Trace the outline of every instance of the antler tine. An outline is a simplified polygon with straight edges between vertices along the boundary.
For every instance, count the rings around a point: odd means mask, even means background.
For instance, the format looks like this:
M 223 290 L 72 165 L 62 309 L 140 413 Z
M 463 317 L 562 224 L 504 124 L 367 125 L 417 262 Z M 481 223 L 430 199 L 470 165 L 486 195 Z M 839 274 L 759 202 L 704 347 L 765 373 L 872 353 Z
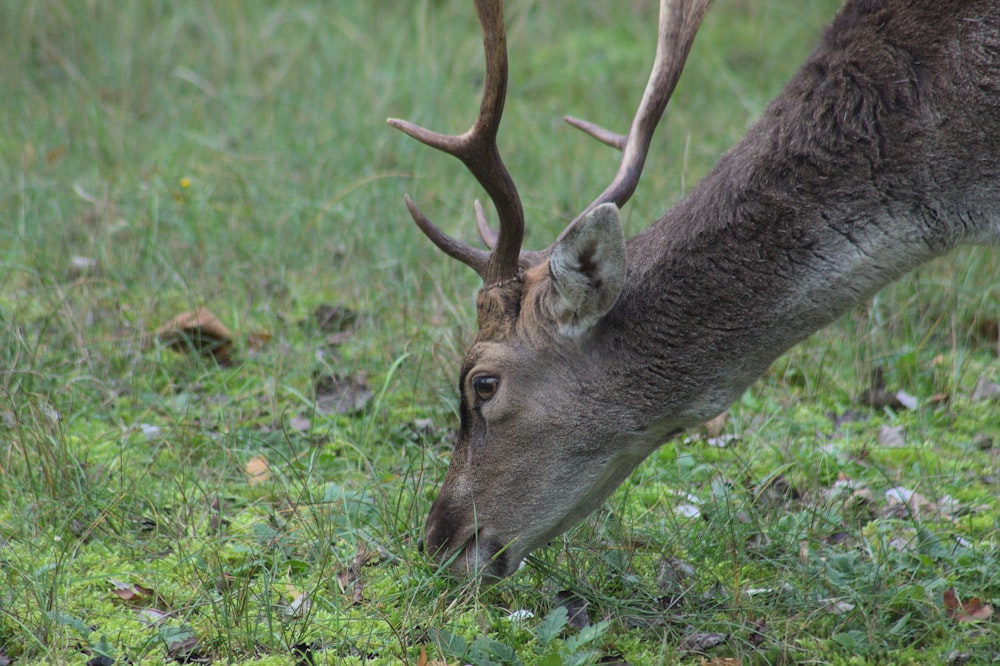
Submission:
M 571 116 L 564 116 L 564 121 L 589 135 L 608 146 L 624 151 L 627 138 L 626 136 L 613 132 L 591 122 Z
M 489 253 L 453 239 L 435 226 L 419 209 L 408 195 L 404 195 L 404 201 L 414 221 L 424 234 L 441 250 L 446 254 L 472 268 L 481 275 L 485 273 L 489 258 Z
M 483 207 L 479 200 L 474 201 L 477 220 L 477 227 L 481 238 L 484 244 L 492 250 L 496 247 L 498 240 L 497 233 L 493 231 L 485 214 Z M 519 253 L 518 259 L 520 267 L 524 269 L 528 269 L 540 263 L 547 258 L 549 254 L 547 250 L 538 251 L 521 249 Z
M 496 207 L 500 223 L 500 231 L 492 251 L 488 254 L 452 239 L 438 229 L 409 200 L 407 205 L 415 221 L 440 249 L 478 271 L 487 286 L 501 282 L 518 274 L 520 250 L 524 231 L 524 212 L 515 185 L 499 154 L 496 139 L 504 106 L 507 84 L 507 52 L 502 0 L 475 0 L 482 31 L 486 64 L 483 97 L 478 117 L 470 129 L 462 135 L 440 134 L 399 119 L 388 119 L 389 124 L 423 143 L 460 159 L 485 190 Z M 483 228 L 484 216 L 477 212 L 478 225 Z
M 601 195 L 585 209 L 581 216 L 602 203 L 613 202 L 620 208 L 629 200 L 637 186 L 655 129 L 675 88 L 701 22 L 707 10 L 710 0 L 660 0 L 657 47 L 653 67 L 642 98 L 632 122 L 628 135 L 622 136 L 592 123 L 570 117 L 564 120 L 605 144 L 619 149 L 624 153 L 617 174 Z

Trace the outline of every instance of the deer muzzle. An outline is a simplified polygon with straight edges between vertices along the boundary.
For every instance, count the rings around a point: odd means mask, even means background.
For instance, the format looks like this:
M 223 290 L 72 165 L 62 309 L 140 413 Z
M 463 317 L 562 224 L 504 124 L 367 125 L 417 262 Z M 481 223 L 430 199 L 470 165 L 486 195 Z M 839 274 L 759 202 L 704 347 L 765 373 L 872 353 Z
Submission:
M 489 527 L 475 524 L 474 520 L 465 520 L 464 511 L 455 511 L 447 509 L 440 499 L 433 504 L 425 526 L 424 548 L 437 562 L 458 577 L 478 577 L 484 580 L 504 578 L 512 573 L 519 563 L 511 559 L 504 544 Z

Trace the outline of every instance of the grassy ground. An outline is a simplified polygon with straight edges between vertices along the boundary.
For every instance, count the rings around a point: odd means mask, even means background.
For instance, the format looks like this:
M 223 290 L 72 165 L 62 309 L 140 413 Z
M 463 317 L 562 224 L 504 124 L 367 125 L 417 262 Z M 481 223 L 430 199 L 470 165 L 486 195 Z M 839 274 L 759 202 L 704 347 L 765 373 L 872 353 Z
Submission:
M 998 403 L 971 399 L 980 377 L 1000 381 L 995 328 L 1000 315 L 1000 256 L 965 250 L 909 277 L 782 358 L 730 413 L 724 449 L 700 438 L 668 443 L 636 472 L 601 512 L 541 552 L 515 577 L 480 593 L 439 576 L 414 546 L 449 456 L 457 363 L 473 331 L 474 274 L 437 254 L 410 223 L 400 200 L 406 190 L 445 228 L 469 238 L 475 186 L 459 167 L 384 126 L 390 114 L 452 132 L 465 129 L 478 105 L 482 58 L 473 12 L 465 2 L 93 2 L 26 0 L 0 6 L 0 663 L 221 662 L 244 663 L 700 663 L 699 647 L 718 663 L 993 663 L 1000 655 L 1000 631 L 986 609 L 1000 601 Z M 512 87 L 501 141 L 529 215 L 528 246 L 542 247 L 610 178 L 617 156 L 559 124 L 564 112 L 621 128 L 645 82 L 655 3 L 541 3 L 511 0 Z M 741 134 L 807 52 L 836 3 L 719 0 L 702 31 L 625 222 L 634 233 L 678 198 Z M 233 333 L 232 364 L 169 349 L 152 335 L 165 321 L 202 306 L 211 309 Z M 917 410 L 870 409 L 854 401 L 881 367 L 889 387 L 915 396 Z M 339 415 L 330 396 L 344 379 L 361 410 Z M 355 313 L 349 328 L 316 319 L 321 310 Z M 566 621 L 583 601 L 589 623 Z M 892 507 L 893 490 L 919 496 Z

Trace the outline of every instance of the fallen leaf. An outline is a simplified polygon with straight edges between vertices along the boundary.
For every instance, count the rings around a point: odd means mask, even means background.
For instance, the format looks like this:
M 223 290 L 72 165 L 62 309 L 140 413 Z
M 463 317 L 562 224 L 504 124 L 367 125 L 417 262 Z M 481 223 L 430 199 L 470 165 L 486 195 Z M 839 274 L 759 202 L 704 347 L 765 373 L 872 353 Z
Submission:
M 157 626 L 165 620 L 169 618 L 169 614 L 157 609 L 143 609 L 139 611 L 139 620 L 145 625 L 150 627 Z
M 296 658 L 295 666 L 315 666 L 315 658 L 313 652 L 313 644 L 307 643 L 298 643 L 291 646 L 291 655 Z
M 159 438 L 162 433 L 162 428 L 151 424 L 141 423 L 135 428 L 140 432 L 141 432 L 147 441 L 151 441 Z
M 972 444 L 975 447 L 980 450 L 988 450 L 994 448 L 994 442 L 993 438 L 983 433 L 979 433 L 973 437 Z
M 70 260 L 69 274 L 71 279 L 76 279 L 96 273 L 99 267 L 97 260 L 89 257 L 77 256 L 73 256 Z
M 209 532 L 212 534 L 219 534 L 224 529 L 229 526 L 230 521 L 224 517 L 222 509 L 223 505 L 222 501 L 216 496 L 212 500 L 210 504 L 210 509 Z
M 510 612 L 506 617 L 507 620 L 516 623 L 521 623 L 534 617 L 534 613 L 530 610 L 526 609 L 517 609 Z
M 946 666 L 963 666 L 971 662 L 974 655 L 971 653 L 962 652 L 954 649 L 953 651 L 949 652 L 946 658 Z
M 725 411 L 705 423 L 704 426 L 707 434 L 709 438 L 719 437 L 724 432 L 728 419 L 728 411 Z
M 664 595 L 669 596 L 674 603 L 683 598 L 691 587 L 691 580 L 696 576 L 696 570 L 693 564 L 678 557 L 673 556 L 663 559 L 660 563 L 656 579 L 657 589 Z
M 905 408 L 910 410 L 914 410 L 918 408 L 919 402 L 917 398 L 902 390 L 900 390 L 894 394 L 899 403 Z
M 420 653 L 418 657 L 417 666 L 450 666 L 446 660 L 434 660 L 427 657 L 426 645 L 421 645 Z
M 819 600 L 823 603 L 822 610 L 832 615 L 843 615 L 855 609 L 855 605 L 843 600 L 831 599 Z
M 252 486 L 270 480 L 270 469 L 267 460 L 262 456 L 254 456 L 246 463 L 245 468 L 248 484 Z
M 65 156 L 67 151 L 65 146 L 59 145 L 47 151 L 45 157 L 46 164 L 51 164 L 60 161 Z
M 888 505 L 888 515 L 893 517 L 922 516 L 938 513 L 938 508 L 936 504 L 919 493 L 907 488 L 897 486 L 886 491 L 885 495 Z
M 157 330 L 155 336 L 161 343 L 172 349 L 183 352 L 194 351 L 202 355 L 211 356 L 221 365 L 228 365 L 232 363 L 232 336 L 229 330 L 211 310 L 201 307 L 194 311 L 185 312 L 176 316 Z
M 696 632 L 690 632 L 683 636 L 678 646 L 678 651 L 684 653 L 692 652 L 695 653 L 703 653 L 720 645 L 727 641 L 730 634 L 720 633 Z
M 995 349 L 998 356 L 1000 356 L 1000 320 L 992 319 L 980 319 L 974 322 L 973 329 L 978 339 L 989 344 Z
M 751 645 L 755 648 L 759 648 L 766 642 L 767 636 L 767 624 L 766 619 L 760 618 L 754 623 L 753 628 L 748 639 Z
M 327 335 L 324 339 L 325 345 L 329 347 L 336 347 L 346 342 L 353 334 L 353 330 L 347 330 Z
M 115 579 L 108 579 L 112 586 L 111 592 L 120 599 L 134 605 L 143 605 L 153 602 L 158 606 L 163 607 L 167 606 L 166 601 L 155 590 L 136 583 L 129 583 Z
M 320 413 L 329 414 L 352 414 L 363 410 L 374 396 L 367 386 L 366 378 L 363 374 L 347 377 L 335 374 L 320 377 L 316 380 L 315 389 L 316 408 Z
M 883 446 L 889 448 L 898 448 L 905 447 L 906 443 L 903 426 L 896 426 L 882 425 L 879 432 L 878 439 L 878 443 Z
M 726 433 L 728 434 L 723 434 L 716 437 L 710 437 L 706 440 L 705 440 L 708 445 L 718 448 L 726 448 L 731 444 L 739 441 L 739 435 L 734 433 Z
M 286 584 L 286 591 L 292 599 L 286 610 L 289 617 L 297 617 L 308 611 L 311 605 L 308 594 L 300 591 L 294 585 Z
M 361 575 L 361 571 L 363 567 L 376 564 L 385 558 L 380 550 L 370 548 L 365 542 L 359 542 L 355 555 L 348 567 L 337 573 L 337 580 L 343 592 L 350 592 L 353 604 L 362 604 L 364 587 Z
M 348 308 L 342 306 L 325 304 L 321 304 L 314 310 L 314 321 L 321 332 L 326 333 L 332 333 L 349 331 L 353 328 L 358 316 L 356 312 Z
M 935 393 L 929 397 L 926 404 L 933 405 L 940 405 L 948 403 L 950 400 L 950 394 L 946 393 Z
M 840 430 L 844 424 L 854 422 L 863 422 L 869 420 L 869 415 L 852 409 L 848 409 L 843 414 L 838 414 L 832 411 L 827 412 L 826 416 L 831 422 L 835 432 Z
M 862 392 L 855 402 L 877 409 L 890 408 L 898 411 L 909 408 L 908 405 L 916 406 L 916 400 L 904 392 L 891 392 L 886 389 L 883 368 L 879 366 L 872 371 L 870 388 Z
M 268 345 L 272 337 L 271 333 L 268 331 L 260 330 L 249 333 L 246 338 L 247 349 L 252 352 L 258 352 Z
M 1000 385 L 986 378 L 986 375 L 979 378 L 971 396 L 971 400 L 975 402 L 990 400 L 991 401 L 1000 401 Z
M 977 622 L 989 619 L 993 612 L 992 606 L 983 604 L 979 597 L 974 597 L 962 603 L 958 598 L 954 588 L 949 588 L 943 592 L 943 598 L 946 615 L 958 622 Z
M 569 591 L 564 590 L 557 593 L 555 600 L 557 605 L 566 608 L 569 626 L 579 629 L 583 629 L 591 624 L 590 617 L 588 611 L 588 602 L 581 597 Z
M 674 507 L 674 513 L 683 518 L 695 519 L 701 517 L 701 510 L 699 507 L 692 504 L 681 504 Z
M 200 642 L 196 635 L 191 635 L 171 641 L 168 641 L 166 647 L 167 653 L 171 658 L 179 663 L 209 663 L 200 651 Z

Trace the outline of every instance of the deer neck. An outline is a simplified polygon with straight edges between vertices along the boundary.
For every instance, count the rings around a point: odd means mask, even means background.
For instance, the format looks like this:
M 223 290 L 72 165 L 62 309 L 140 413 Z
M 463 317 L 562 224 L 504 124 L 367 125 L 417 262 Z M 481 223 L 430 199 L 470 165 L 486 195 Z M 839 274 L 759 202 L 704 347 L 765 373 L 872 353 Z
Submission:
M 935 194 L 935 175 L 911 166 L 923 156 L 912 146 L 889 146 L 860 143 L 841 133 L 837 143 L 804 145 L 783 125 L 785 98 L 781 100 L 685 199 L 642 234 L 630 239 L 627 248 L 630 271 L 623 294 L 601 330 L 601 358 L 615 358 L 615 365 L 602 370 L 621 380 L 621 387 L 642 387 L 638 401 L 631 391 L 637 430 L 654 439 L 670 431 L 700 423 L 727 408 L 782 353 L 914 267 L 948 251 L 964 238 L 961 216 L 942 215 L 948 204 Z M 873 161 L 894 166 L 874 174 Z

